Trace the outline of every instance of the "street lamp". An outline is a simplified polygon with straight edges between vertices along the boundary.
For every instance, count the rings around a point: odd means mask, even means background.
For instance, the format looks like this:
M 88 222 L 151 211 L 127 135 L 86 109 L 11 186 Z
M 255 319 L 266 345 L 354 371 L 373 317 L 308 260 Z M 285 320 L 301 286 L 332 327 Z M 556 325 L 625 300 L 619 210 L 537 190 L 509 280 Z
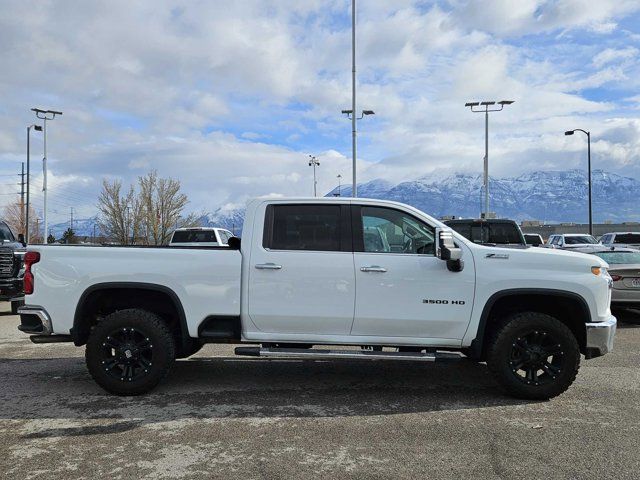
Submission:
M 361 120 L 364 116 L 375 115 L 374 110 L 363 110 L 359 117 L 353 114 L 355 110 L 355 81 L 354 79 L 353 96 L 353 108 L 348 110 L 342 110 L 341 112 L 346 115 L 352 122 L 352 180 L 352 197 L 357 197 L 356 167 L 357 152 L 357 134 L 356 121 Z M 354 76 L 355 74 L 355 65 L 354 67 Z
M 338 192 L 336 196 L 341 196 L 341 181 L 342 175 L 340 174 L 338 174 L 337 177 L 339 183 L 338 188 Z
M 29 244 L 29 219 L 30 197 L 30 131 L 32 127 L 36 131 L 43 131 L 43 127 L 39 125 L 33 124 L 27 127 L 27 150 L 26 154 L 27 158 L 26 187 L 26 209 L 25 232 L 25 243 Z
M 44 217 L 44 243 L 48 244 L 48 233 L 47 210 L 47 121 L 54 119 L 56 115 L 62 115 L 61 111 L 46 110 L 35 108 L 30 109 L 35 113 L 37 118 L 44 120 L 44 144 L 43 167 L 43 177 Z
M 309 155 L 310 160 L 309 161 L 308 165 L 313 167 L 313 172 L 314 184 L 313 182 L 314 190 L 314 197 L 318 196 L 317 195 L 317 189 L 316 170 L 316 166 L 320 166 L 320 163 L 315 156 Z
M 485 113 L 485 145 L 484 168 L 484 182 L 485 205 L 485 217 L 487 217 L 489 212 L 489 185 L 488 162 L 488 123 L 489 113 L 503 110 L 504 106 L 509 105 L 515 102 L 511 100 L 503 100 L 498 102 L 494 101 L 470 102 L 465 103 L 465 107 L 469 107 L 472 112 L 477 113 Z M 500 107 L 493 107 L 497 104 Z
M 575 135 L 574 134 L 577 130 L 585 134 L 586 134 L 588 142 L 588 199 L 589 221 L 589 234 L 593 236 L 592 210 L 592 190 L 591 167 L 590 142 L 590 132 L 586 131 L 582 129 L 573 129 L 575 130 L 565 131 L 565 136 Z

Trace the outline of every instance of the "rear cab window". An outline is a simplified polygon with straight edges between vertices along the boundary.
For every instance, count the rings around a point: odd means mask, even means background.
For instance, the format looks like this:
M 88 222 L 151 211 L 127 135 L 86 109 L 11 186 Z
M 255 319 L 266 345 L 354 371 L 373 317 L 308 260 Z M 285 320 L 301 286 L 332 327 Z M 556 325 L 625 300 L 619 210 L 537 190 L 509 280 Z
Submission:
M 217 243 L 217 239 L 214 231 L 188 230 L 175 231 L 170 243 Z
M 640 244 L 640 233 L 628 233 L 626 234 L 616 234 L 614 239 L 614 243 L 619 244 Z
M 268 249 L 298 251 L 318 251 L 322 252 L 337 251 L 351 251 L 350 228 L 350 217 L 348 205 L 307 204 L 287 205 L 272 204 L 267 206 L 263 239 L 263 247 Z

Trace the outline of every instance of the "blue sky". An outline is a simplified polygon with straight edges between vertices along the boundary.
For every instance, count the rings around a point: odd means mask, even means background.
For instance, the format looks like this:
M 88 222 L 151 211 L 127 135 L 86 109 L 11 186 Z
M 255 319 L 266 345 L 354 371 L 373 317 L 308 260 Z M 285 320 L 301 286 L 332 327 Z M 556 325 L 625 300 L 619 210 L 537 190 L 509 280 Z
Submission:
M 319 190 L 330 191 L 340 173 L 344 182 L 350 182 L 350 124 L 339 111 L 350 106 L 350 2 L 346 0 L 240 0 L 232 2 L 176 1 L 43 2 L 6 0 L 0 20 L 0 46 L 4 69 L 0 81 L 0 176 L 18 173 L 24 157 L 25 127 L 33 121 L 31 106 L 64 110 L 64 115 L 49 125 L 51 222 L 65 221 L 72 205 L 80 217 L 92 216 L 102 178 L 119 178 L 129 183 L 150 169 L 181 181 L 195 211 L 211 211 L 222 205 L 238 206 L 254 195 L 306 195 L 312 193 L 312 172 L 306 163 L 309 153 L 319 157 Z M 640 1 L 526 0 L 448 1 L 370 0 L 358 2 L 358 109 L 373 109 L 377 114 L 360 122 L 358 170 L 361 181 L 377 178 L 398 181 L 435 173 L 480 171 L 483 153 L 483 118 L 464 109 L 465 101 L 508 98 L 516 103 L 491 118 L 491 175 L 503 177 L 540 169 L 583 168 L 585 161 L 585 142 L 580 136 L 564 137 L 563 130 L 580 127 L 592 131 L 594 166 L 640 179 Z M 34 206 L 41 211 L 40 175 L 41 139 L 33 137 Z M 15 198 L 11 176 L 0 177 L 0 206 Z

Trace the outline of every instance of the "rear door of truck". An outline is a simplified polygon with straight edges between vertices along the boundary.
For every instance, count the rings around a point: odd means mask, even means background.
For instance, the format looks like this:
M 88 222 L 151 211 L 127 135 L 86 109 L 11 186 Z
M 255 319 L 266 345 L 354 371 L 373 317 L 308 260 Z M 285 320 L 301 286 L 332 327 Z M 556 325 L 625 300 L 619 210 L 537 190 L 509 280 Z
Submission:
M 263 236 L 259 244 L 254 240 L 248 272 L 248 313 L 251 320 L 261 332 L 289 334 L 348 335 L 353 321 L 355 296 L 355 279 L 352 247 L 350 207 L 348 203 L 311 203 L 273 203 L 266 206 Z

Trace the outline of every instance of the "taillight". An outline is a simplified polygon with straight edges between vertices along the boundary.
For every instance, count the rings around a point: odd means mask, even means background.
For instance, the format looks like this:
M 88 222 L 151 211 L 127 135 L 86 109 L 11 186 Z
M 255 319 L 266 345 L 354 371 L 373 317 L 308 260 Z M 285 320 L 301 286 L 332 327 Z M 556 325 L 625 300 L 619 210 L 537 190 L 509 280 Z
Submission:
M 610 274 L 611 277 L 614 282 L 617 281 L 621 280 L 622 278 L 622 276 L 614 274 Z
M 31 266 L 36 263 L 40 260 L 40 252 L 28 251 L 24 256 L 25 274 L 24 272 L 23 282 L 24 294 L 32 294 L 34 290 L 34 279 L 33 274 L 31 271 Z

